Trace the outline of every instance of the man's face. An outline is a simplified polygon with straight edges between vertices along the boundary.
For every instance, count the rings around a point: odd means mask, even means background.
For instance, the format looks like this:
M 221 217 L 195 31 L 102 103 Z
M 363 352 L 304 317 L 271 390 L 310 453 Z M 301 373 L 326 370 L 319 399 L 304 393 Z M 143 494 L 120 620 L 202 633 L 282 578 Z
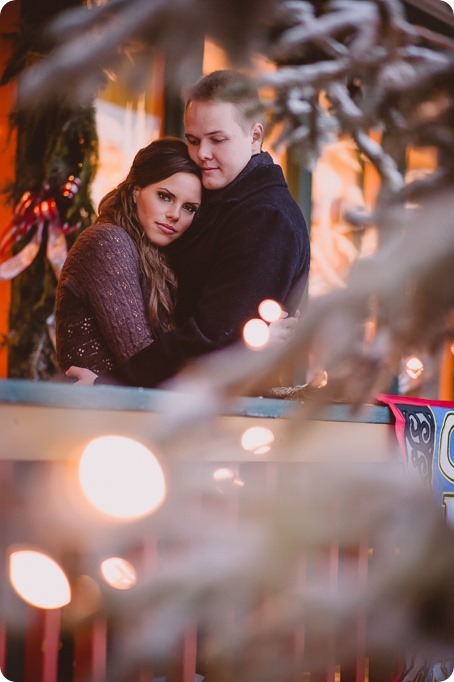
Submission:
M 260 139 L 257 144 L 256 124 L 245 123 L 241 126 L 239 120 L 241 115 L 232 104 L 223 102 L 214 102 L 192 101 L 187 107 L 184 119 L 187 142 L 190 156 L 202 169 L 202 181 L 205 188 L 211 190 L 221 189 L 234 180 L 247 164 L 253 153 L 260 151 Z

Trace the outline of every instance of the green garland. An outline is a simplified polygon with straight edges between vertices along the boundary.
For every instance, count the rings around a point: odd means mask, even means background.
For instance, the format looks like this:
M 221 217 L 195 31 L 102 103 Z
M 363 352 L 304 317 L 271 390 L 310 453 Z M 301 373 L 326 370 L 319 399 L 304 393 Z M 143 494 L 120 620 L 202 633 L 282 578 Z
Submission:
M 55 200 L 61 225 L 78 226 L 67 238 L 69 248 L 79 232 L 93 222 L 94 212 L 89 193 L 97 162 L 97 138 L 93 105 L 81 106 L 68 99 L 58 98 L 41 107 L 12 111 L 11 124 L 17 133 L 17 148 L 14 180 L 1 190 L 15 207 L 27 191 L 37 197 L 51 196 Z M 59 376 L 53 339 L 53 317 L 57 279 L 46 255 L 47 226 L 45 222 L 39 252 L 31 264 L 13 279 L 9 323 L 10 330 L 7 341 L 9 348 L 8 376 L 12 378 L 53 379 Z M 33 60 L 46 56 L 39 30 L 22 22 L 14 53 L 4 72 L 1 85 L 18 76 L 32 56 Z M 69 198 L 62 195 L 61 188 L 70 176 L 80 180 L 79 190 Z M 36 225 L 16 242 L 12 252 L 19 252 L 33 237 Z M 41 52 L 37 54 L 37 35 L 40 43 Z M 24 45 L 29 47 L 24 55 Z M 45 45 L 50 50 L 52 45 Z

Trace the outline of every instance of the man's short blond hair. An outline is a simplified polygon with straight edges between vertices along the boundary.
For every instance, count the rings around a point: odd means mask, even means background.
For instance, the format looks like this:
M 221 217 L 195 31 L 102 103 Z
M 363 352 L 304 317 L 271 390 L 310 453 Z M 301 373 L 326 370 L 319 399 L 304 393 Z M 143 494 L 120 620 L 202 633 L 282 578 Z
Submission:
M 265 125 L 264 107 L 260 99 L 255 82 L 248 76 L 240 72 L 232 70 L 217 70 L 201 78 L 192 86 L 184 91 L 185 110 L 191 102 L 223 102 L 232 104 L 237 110 L 240 115 L 240 123 L 253 123 L 257 121 Z

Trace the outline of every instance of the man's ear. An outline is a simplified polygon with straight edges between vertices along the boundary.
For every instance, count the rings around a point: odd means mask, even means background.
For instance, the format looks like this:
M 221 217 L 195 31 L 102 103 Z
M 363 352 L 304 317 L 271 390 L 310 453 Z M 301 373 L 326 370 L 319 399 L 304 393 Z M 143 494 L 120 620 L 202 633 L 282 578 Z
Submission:
M 252 135 L 252 147 L 254 153 L 260 151 L 263 139 L 264 133 L 264 128 L 263 123 L 257 122 L 253 124 L 251 131 Z

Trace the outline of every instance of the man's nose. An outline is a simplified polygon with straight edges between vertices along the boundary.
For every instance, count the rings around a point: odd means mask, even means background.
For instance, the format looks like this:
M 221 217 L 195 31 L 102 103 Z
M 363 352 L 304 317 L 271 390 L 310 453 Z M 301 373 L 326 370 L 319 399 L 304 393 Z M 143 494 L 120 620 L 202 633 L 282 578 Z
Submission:
M 202 140 L 199 145 L 198 152 L 198 157 L 201 159 L 206 159 L 211 158 L 212 155 L 211 150 L 211 146 L 209 142 L 209 141 Z

